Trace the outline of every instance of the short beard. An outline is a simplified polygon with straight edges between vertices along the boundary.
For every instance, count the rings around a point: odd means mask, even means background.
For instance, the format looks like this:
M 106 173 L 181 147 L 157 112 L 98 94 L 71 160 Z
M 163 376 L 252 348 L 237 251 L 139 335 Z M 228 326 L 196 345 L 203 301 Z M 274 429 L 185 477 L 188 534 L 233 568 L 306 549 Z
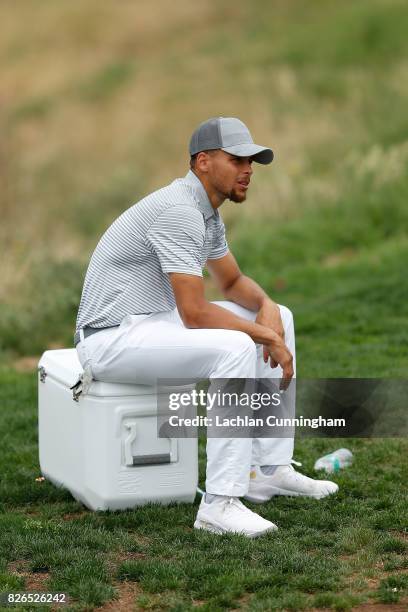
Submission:
M 245 201 L 246 199 L 246 194 L 242 195 L 239 195 L 233 188 L 228 194 L 227 196 L 230 201 L 237 203 L 241 203 Z

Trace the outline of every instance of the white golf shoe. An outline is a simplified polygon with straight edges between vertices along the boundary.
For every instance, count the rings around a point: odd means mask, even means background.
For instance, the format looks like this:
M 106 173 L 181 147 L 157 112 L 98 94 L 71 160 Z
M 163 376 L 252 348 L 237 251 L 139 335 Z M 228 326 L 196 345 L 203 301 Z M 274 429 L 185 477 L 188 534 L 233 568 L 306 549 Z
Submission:
M 250 538 L 255 538 L 268 532 L 278 530 L 277 526 L 273 523 L 263 518 L 254 512 L 250 510 L 236 497 L 219 496 L 210 503 L 206 503 L 204 494 L 201 502 L 194 525 L 195 529 L 203 529 L 217 534 L 232 533 L 240 534 Z
M 272 475 L 267 475 L 262 472 L 260 466 L 256 466 L 251 469 L 248 493 L 243 498 L 254 503 L 262 503 L 267 501 L 273 497 L 279 495 L 312 497 L 310 498 L 320 499 L 337 492 L 339 488 L 337 484 L 333 482 L 325 480 L 316 480 L 301 474 L 294 469 L 292 465 L 283 465 L 277 467 Z

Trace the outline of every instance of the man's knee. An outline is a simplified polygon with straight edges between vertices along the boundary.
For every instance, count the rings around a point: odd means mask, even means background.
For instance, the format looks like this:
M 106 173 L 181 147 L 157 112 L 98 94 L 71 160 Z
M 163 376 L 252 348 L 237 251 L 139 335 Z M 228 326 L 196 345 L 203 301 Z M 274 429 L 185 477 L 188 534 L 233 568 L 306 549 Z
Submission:
M 257 353 L 256 345 L 249 335 L 243 332 L 234 330 L 219 330 L 218 338 L 219 344 L 217 348 L 220 349 L 218 357 L 213 363 L 213 369 L 211 376 L 215 378 L 221 378 L 225 379 L 234 378 L 254 378 L 256 373 Z
M 247 355 L 250 359 L 252 357 L 256 360 L 256 344 L 249 335 L 244 332 L 233 330 L 223 330 L 220 346 L 226 353 L 241 356 Z

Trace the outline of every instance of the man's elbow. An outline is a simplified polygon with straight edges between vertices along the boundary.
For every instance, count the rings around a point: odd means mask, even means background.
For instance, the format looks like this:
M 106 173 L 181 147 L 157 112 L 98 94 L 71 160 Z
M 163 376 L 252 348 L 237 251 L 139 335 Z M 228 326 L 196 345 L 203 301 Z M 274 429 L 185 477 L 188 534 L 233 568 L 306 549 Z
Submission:
M 195 329 L 202 327 L 202 323 L 204 310 L 204 307 L 194 306 L 189 305 L 188 307 L 183 307 L 179 309 L 179 313 L 183 322 L 184 326 L 188 328 Z
M 245 276 L 240 272 L 229 279 L 227 283 L 223 283 L 225 284 L 221 287 L 222 294 L 223 292 L 224 297 L 228 297 L 229 294 L 239 280 Z

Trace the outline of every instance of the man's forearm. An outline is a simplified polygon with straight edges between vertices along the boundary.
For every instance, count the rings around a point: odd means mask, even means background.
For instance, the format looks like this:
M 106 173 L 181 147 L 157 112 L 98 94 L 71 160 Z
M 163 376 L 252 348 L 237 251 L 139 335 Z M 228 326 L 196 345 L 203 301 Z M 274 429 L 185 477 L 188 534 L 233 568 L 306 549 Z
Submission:
M 224 329 L 228 329 L 245 332 L 257 343 L 264 344 L 273 344 L 280 341 L 279 335 L 268 327 L 245 319 L 238 316 L 226 309 L 210 302 L 205 302 L 197 311 L 191 312 L 187 321 L 185 321 L 186 326 L 191 328 Z
M 267 301 L 274 305 L 274 302 L 269 298 L 265 292 L 254 280 L 243 274 L 241 274 L 231 286 L 224 290 L 224 294 L 226 298 L 252 311 L 258 311 L 265 303 Z

